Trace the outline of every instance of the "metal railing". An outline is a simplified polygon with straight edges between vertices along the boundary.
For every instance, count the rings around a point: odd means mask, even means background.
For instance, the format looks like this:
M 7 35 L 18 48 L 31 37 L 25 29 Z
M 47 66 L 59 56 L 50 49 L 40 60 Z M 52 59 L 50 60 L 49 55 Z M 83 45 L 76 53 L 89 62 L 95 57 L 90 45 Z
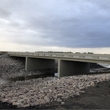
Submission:
M 108 54 L 85 54 L 79 53 L 81 54 L 75 53 L 55 53 L 41 52 L 8 52 L 9 55 L 13 55 L 24 56 L 39 56 L 43 57 L 41 56 L 50 57 L 55 57 L 70 58 L 85 59 L 90 59 L 105 60 L 110 60 L 110 55 Z

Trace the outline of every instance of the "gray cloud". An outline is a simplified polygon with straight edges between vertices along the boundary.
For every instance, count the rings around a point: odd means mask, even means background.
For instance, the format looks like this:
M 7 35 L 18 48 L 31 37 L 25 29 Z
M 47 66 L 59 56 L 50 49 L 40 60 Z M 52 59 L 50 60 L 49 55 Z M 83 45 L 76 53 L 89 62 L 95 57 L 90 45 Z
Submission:
M 9 11 L 2 9 L 0 9 L 0 18 L 4 19 L 10 16 L 11 13 Z
M 58 0 L 60 1 L 52 0 L 32 0 L 34 1 L 28 0 L 22 0 L 24 1 L 16 0 L 4 0 L 2 4 L 1 6 L 0 4 L 0 19 L 2 16 L 2 20 L 0 22 L 1 26 L 0 27 L 2 30 L 1 35 L 2 35 L 7 38 L 11 42 L 17 43 L 20 44 L 37 45 L 48 46 L 53 46 L 77 48 L 84 47 L 90 48 L 103 47 L 110 47 L 110 42 L 109 44 L 110 36 L 110 31 L 109 33 L 110 25 L 110 13 L 109 15 L 110 10 L 109 5 L 110 1 L 108 0 L 102 1 L 104 0 Z M 3 21 L 4 18 L 7 21 Z

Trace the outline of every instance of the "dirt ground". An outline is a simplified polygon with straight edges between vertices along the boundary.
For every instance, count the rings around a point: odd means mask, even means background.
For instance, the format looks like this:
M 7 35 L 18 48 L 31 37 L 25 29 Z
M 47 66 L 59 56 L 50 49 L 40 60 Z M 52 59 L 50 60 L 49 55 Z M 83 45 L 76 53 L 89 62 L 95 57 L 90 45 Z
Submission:
M 102 82 L 97 84 L 93 87 L 91 87 L 84 89 L 85 93 L 83 93 L 79 96 L 77 96 L 71 97 L 67 99 L 64 101 L 65 103 L 66 104 L 62 104 L 58 102 L 52 102 L 44 105 L 36 106 L 32 106 L 24 108 L 19 108 L 24 110 L 31 109 L 52 109 L 59 110 L 57 109 L 61 110 L 74 109 L 110 109 L 110 81 L 104 81 L 106 82 Z M 13 105 L 8 103 L 0 102 L 0 109 L 14 109 L 16 108 L 17 110 L 17 106 L 13 106 Z

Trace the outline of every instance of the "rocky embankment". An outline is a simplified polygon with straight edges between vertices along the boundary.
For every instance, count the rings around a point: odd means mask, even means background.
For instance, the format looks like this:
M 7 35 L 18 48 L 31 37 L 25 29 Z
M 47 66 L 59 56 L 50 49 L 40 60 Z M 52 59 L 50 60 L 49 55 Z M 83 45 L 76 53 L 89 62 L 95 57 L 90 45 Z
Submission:
M 5 79 L 9 78 L 13 78 L 25 76 L 38 75 L 42 75 L 46 73 L 46 71 L 50 72 L 54 70 L 50 69 L 43 71 L 45 70 L 41 70 L 27 71 L 29 72 L 25 71 L 25 63 L 24 59 L 16 58 L 0 58 L 0 77 Z
M 14 104 L 12 105 L 16 105 L 19 107 L 24 107 L 38 105 L 43 104 L 54 101 L 60 102 L 62 104 L 66 103 L 64 101 L 64 100 L 69 97 L 72 96 L 74 97 L 74 95 L 80 95 L 80 93 L 84 93 L 84 91 L 82 89 L 86 88 L 90 86 L 94 86 L 94 84 L 99 82 L 106 81 L 110 80 L 110 74 L 104 74 L 102 75 L 93 75 L 89 76 L 87 75 L 77 76 L 65 77 L 58 79 L 60 78 L 47 77 L 49 78 L 41 78 L 25 81 L 21 81 L 13 83 L 4 84 L 0 85 L 0 100 L 4 102 L 8 102 Z

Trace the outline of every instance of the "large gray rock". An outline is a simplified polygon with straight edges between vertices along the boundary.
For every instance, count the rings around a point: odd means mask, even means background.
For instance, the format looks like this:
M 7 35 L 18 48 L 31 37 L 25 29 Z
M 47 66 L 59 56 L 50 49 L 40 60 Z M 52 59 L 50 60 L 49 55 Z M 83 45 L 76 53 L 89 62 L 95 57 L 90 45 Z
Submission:
M 57 102 L 61 102 L 63 101 L 59 98 L 58 97 Z
M 50 99 L 46 96 L 45 95 L 44 99 L 46 102 L 50 102 Z

